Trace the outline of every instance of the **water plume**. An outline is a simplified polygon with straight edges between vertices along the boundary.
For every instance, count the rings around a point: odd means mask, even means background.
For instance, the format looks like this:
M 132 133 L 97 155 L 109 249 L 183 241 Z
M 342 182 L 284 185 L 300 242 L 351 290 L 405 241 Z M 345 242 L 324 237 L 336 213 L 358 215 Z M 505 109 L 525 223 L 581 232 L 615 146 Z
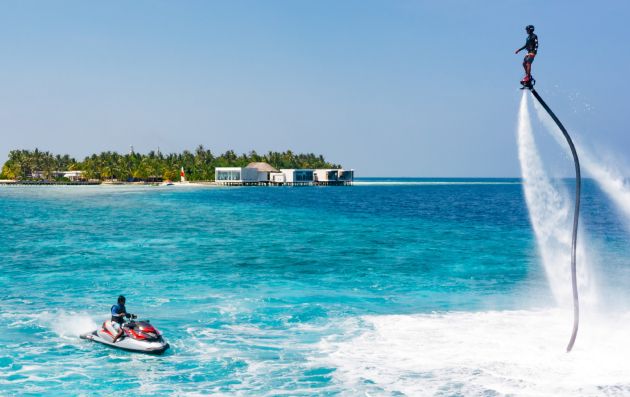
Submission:
M 573 300 L 571 287 L 571 274 L 570 270 L 571 256 L 571 245 L 572 203 L 568 198 L 565 189 L 554 183 L 547 173 L 538 152 L 532 129 L 528 107 L 527 92 L 523 92 L 519 112 L 517 133 L 519 158 L 526 201 L 532 225 L 536 236 L 537 244 L 542 259 L 549 284 L 557 303 L 562 306 L 569 306 Z M 578 285 L 586 301 L 594 301 L 594 291 L 590 284 L 583 244 L 579 244 L 577 248 L 577 256 L 580 266 L 578 274 Z M 581 232 L 579 241 L 584 241 Z

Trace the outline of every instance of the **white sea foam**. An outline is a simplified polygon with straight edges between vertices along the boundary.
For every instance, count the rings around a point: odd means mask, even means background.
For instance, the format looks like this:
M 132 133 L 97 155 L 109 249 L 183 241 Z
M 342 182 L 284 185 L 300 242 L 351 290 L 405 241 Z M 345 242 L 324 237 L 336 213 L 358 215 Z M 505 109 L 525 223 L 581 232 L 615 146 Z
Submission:
M 94 330 L 98 328 L 96 321 L 89 315 L 85 313 L 60 313 L 44 311 L 30 316 L 32 321 L 43 327 L 51 330 L 62 338 L 77 340 L 80 335 Z
M 574 205 L 563 188 L 554 184 L 547 174 L 537 149 L 530 121 L 526 92 L 524 92 L 521 100 L 517 130 L 519 155 L 525 195 L 531 221 L 536 237 L 539 250 L 542 257 L 548 281 L 557 303 L 564 306 L 572 304 L 571 274 L 570 270 L 571 258 L 571 242 Z M 585 233 L 580 232 L 578 236 L 578 244 L 577 249 L 578 285 L 582 302 L 595 303 L 595 293 L 591 275 L 589 273 L 589 260 L 584 250 Z
M 550 310 L 483 312 L 455 312 L 438 314 L 366 316 L 345 321 L 346 335 L 357 335 L 353 337 L 328 337 L 319 344 L 321 357 L 313 359 L 338 368 L 334 375 L 349 395 L 394 395 L 423 396 L 427 395 L 450 396 L 514 395 L 519 396 L 630 395 L 630 371 L 627 364 L 630 348 L 627 332 L 630 327 L 630 312 L 599 319 L 585 315 L 578 343 L 569 355 L 564 350 L 571 323 L 571 311 L 556 309 Z

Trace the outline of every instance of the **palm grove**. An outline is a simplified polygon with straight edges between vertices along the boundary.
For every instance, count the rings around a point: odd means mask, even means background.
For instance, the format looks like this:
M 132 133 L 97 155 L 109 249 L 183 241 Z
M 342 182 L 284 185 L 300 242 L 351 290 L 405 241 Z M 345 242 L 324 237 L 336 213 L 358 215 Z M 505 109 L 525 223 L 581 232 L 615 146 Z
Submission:
M 120 181 L 145 180 L 153 178 L 172 179 L 178 178 L 182 166 L 189 181 L 209 181 L 214 180 L 215 167 L 243 167 L 252 162 L 266 162 L 278 169 L 283 168 L 341 168 L 341 166 L 327 162 L 322 155 L 308 154 L 296 154 L 289 150 L 282 152 L 270 152 L 260 155 L 254 151 L 247 154 L 238 155 L 231 149 L 217 156 L 200 144 L 193 152 L 185 150 L 181 153 L 164 154 L 158 151 L 151 151 L 146 154 L 132 152 L 125 154 L 108 151 L 86 157 L 83 161 L 77 161 L 68 155 L 56 155 L 47 151 L 33 150 L 12 150 L 2 168 L 0 179 L 29 179 L 38 171 L 46 179 L 53 179 L 54 171 L 82 171 L 86 179 L 110 180 L 115 179 Z

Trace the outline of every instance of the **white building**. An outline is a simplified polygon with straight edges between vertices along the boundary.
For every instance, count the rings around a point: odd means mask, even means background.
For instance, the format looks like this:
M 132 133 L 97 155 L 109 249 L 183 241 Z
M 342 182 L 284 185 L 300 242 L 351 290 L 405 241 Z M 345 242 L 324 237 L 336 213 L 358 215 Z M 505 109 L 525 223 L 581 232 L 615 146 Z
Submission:
M 258 173 L 257 169 L 253 168 L 243 167 L 215 167 L 215 179 L 216 183 L 221 184 L 234 184 L 253 183 L 258 182 Z
M 354 170 L 334 169 L 318 169 L 314 171 L 314 181 L 317 183 L 348 183 L 353 182 L 354 176 Z
M 44 171 L 34 170 L 29 176 L 30 178 L 37 179 L 44 179 L 46 174 L 46 172 Z
M 301 185 L 341 185 L 352 184 L 354 177 L 354 170 L 334 169 L 282 169 L 279 171 L 266 163 L 251 163 L 246 167 L 217 167 L 215 170 L 215 180 L 217 184 L 232 185 L 252 184 Z
M 313 180 L 314 170 L 310 169 L 281 169 L 280 171 L 283 180 L 282 183 L 297 184 L 312 184 Z M 280 179 L 280 177 L 278 176 L 275 178 Z
M 282 172 L 275 172 L 270 174 L 270 182 L 273 184 L 284 184 L 286 181 L 286 177 L 284 173 Z
M 66 171 L 62 172 L 62 177 L 64 177 L 70 180 L 71 181 L 79 181 L 84 179 L 83 175 L 83 171 L 77 171 Z
M 220 184 L 252 184 L 257 183 L 264 184 L 269 183 L 271 175 L 279 172 L 274 167 L 264 162 L 252 162 L 246 167 L 215 167 L 215 181 Z
M 72 181 L 78 181 L 83 180 L 83 171 L 77 171 L 53 171 L 49 173 L 52 178 L 66 178 Z M 44 171 L 39 171 L 35 170 L 37 171 L 33 171 L 30 177 L 34 179 L 46 179 L 48 172 Z
M 265 162 L 252 162 L 247 165 L 247 168 L 255 168 L 258 173 L 258 182 L 269 182 L 271 179 L 271 174 L 278 173 L 278 170 L 273 167 Z

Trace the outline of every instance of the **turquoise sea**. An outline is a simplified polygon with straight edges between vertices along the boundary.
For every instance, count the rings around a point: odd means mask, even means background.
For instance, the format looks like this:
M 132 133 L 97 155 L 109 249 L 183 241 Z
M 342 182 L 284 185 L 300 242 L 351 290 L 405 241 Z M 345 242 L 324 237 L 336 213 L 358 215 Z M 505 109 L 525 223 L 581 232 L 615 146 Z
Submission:
M 597 285 L 596 302 L 585 302 L 581 329 L 574 353 L 564 353 L 571 326 L 571 309 L 555 303 L 537 248 L 519 179 L 363 179 L 349 187 L 130 187 L 126 186 L 46 187 L 0 186 L 0 395 L 132 395 L 375 396 L 630 395 L 629 342 L 630 228 L 592 180 L 584 181 L 581 242 L 592 260 L 587 265 Z M 159 357 L 124 352 L 77 338 L 105 320 L 119 293 L 126 295 L 128 310 L 152 321 L 171 344 L 171 350 Z

